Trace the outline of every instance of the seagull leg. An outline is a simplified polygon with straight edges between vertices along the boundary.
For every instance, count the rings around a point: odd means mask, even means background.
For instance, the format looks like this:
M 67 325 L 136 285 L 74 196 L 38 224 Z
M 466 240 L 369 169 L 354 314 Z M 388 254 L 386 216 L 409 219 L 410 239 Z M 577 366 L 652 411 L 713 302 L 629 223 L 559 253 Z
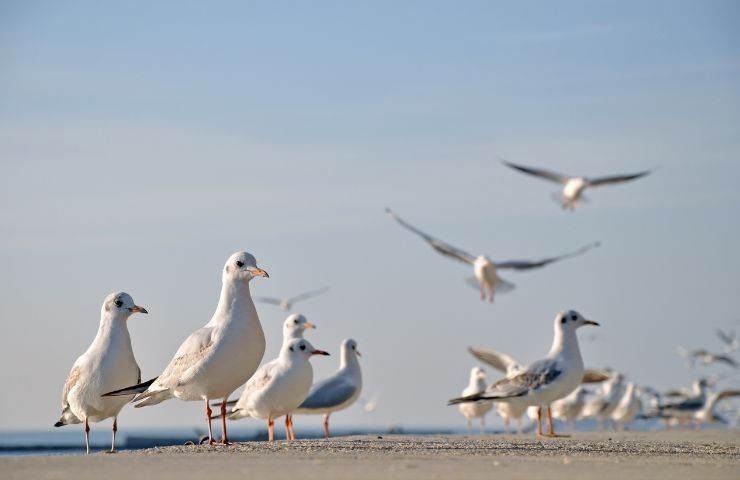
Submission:
M 228 439 L 227 430 L 227 422 L 226 409 L 227 397 L 224 397 L 220 407 L 220 411 L 222 427 L 222 432 L 221 445 L 229 445 L 230 443 Z
M 570 435 L 560 435 L 556 434 L 554 430 L 552 417 L 551 412 L 551 408 L 548 404 L 547 410 L 548 420 L 548 431 L 549 429 L 547 436 L 550 437 L 570 437 Z
M 287 414 L 285 418 L 286 440 L 295 440 L 295 435 L 293 429 L 293 427 L 292 414 Z
M 517 420 L 517 433 L 520 434 L 522 433 L 522 417 L 519 417 Z
M 485 417 L 481 417 L 480 424 L 481 422 L 480 429 L 480 433 L 482 436 L 485 432 Z
M 466 424 L 469 436 L 470 435 L 472 435 L 472 423 L 471 419 L 467 418 L 466 420 Z
M 542 411 L 541 405 L 537 411 L 537 437 L 539 437 L 543 436 L 541 421 Z
M 329 431 L 329 418 L 330 414 L 326 413 L 328 414 L 325 414 L 323 419 L 324 435 L 325 438 L 328 439 L 330 434 Z
M 84 427 L 85 434 L 86 450 L 86 454 L 90 454 L 89 434 L 90 430 L 89 423 L 87 417 L 85 418 Z
M 273 442 L 274 440 L 274 420 L 272 416 L 268 416 L 267 422 L 268 424 L 268 441 Z
M 209 444 L 213 445 L 214 444 L 216 443 L 212 433 L 212 424 L 211 420 L 212 410 L 210 407 L 208 398 L 206 398 L 205 401 L 206 413 L 206 417 L 208 426 L 208 430 Z
M 505 416 L 504 419 L 505 430 L 507 434 L 510 433 L 510 420 L 509 416 Z
M 116 449 L 115 447 L 116 443 L 117 423 L 117 417 L 115 417 L 113 422 L 112 429 L 112 445 L 109 453 L 116 453 Z

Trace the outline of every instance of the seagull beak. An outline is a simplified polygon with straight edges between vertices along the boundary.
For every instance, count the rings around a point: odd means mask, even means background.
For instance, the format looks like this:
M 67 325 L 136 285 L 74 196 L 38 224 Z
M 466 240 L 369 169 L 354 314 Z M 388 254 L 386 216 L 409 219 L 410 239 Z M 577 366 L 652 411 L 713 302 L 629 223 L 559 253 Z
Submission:
M 307 322 L 304 324 L 304 328 L 309 329 L 315 329 L 317 328 L 316 325 L 311 322 Z
M 361 357 L 362 356 L 360 352 L 359 351 L 355 349 L 355 351 L 356 355 Z
M 135 306 L 129 308 L 129 311 L 133 313 L 141 313 L 148 314 L 148 311 L 144 308 L 140 306 Z
M 327 356 L 331 355 L 327 352 L 322 350 L 314 350 L 312 353 L 312 355 L 322 355 Z
M 584 325 L 588 325 L 599 326 L 601 325 L 597 322 L 590 320 L 584 320 Z
M 259 276 L 269 278 L 269 274 L 264 270 L 255 266 L 256 267 L 247 267 L 247 270 L 254 276 Z

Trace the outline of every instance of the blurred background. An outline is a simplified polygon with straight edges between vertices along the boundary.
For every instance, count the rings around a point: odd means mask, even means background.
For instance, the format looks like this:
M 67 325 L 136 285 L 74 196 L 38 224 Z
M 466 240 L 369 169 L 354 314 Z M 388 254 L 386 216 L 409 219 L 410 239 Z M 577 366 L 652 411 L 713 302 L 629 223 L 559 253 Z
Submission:
M 553 320 L 559 309 L 574 308 L 603 326 L 578 332 L 587 365 L 614 368 L 641 384 L 662 388 L 686 386 L 698 375 L 733 372 L 725 366 L 687 368 L 676 347 L 722 350 L 714 329 L 740 330 L 737 296 L 740 229 L 740 4 L 734 1 L 404 2 L 164 2 L 6 1 L 0 5 L 0 299 L 2 324 L 0 430 L 49 429 L 60 413 L 60 393 L 69 368 L 96 335 L 102 299 L 110 292 L 123 289 L 151 313 L 129 319 L 134 350 L 145 380 L 159 373 L 188 334 L 209 320 L 218 299 L 222 264 L 233 251 L 249 250 L 271 277 L 252 281 L 252 294 L 285 297 L 330 284 L 330 292 L 295 306 L 319 327 L 306 338 L 335 355 L 313 360 L 317 380 L 336 370 L 340 340 L 354 337 L 363 353 L 364 397 L 380 396 L 372 414 L 357 406 L 331 417 L 334 426 L 463 427 L 462 416 L 445 402 L 465 388 L 474 360 L 465 349 L 473 344 L 503 351 L 526 363 L 542 357 L 551 345 Z M 444 258 L 383 214 L 388 205 L 413 224 L 454 245 L 496 260 L 548 257 L 600 239 L 602 248 L 535 272 L 501 274 L 518 288 L 486 305 L 463 280 L 472 273 L 464 266 Z M 574 213 L 564 212 L 549 197 L 556 187 L 505 168 L 498 158 L 570 174 L 596 176 L 654 169 L 651 175 L 634 183 L 588 192 L 591 201 Z M 121 412 L 120 429 L 202 426 L 202 404 L 171 401 L 158 406 Z M 257 306 L 267 337 L 266 361 L 278 354 L 285 311 L 263 303 Z M 320 417 L 296 417 L 296 429 L 319 425 Z

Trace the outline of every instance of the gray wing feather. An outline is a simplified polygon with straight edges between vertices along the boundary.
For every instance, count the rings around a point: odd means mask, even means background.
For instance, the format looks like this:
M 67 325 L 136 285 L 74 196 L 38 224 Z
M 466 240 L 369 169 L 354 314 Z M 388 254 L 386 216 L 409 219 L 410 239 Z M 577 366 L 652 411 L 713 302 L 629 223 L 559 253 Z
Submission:
M 315 385 L 311 390 L 307 398 L 298 408 L 301 409 L 312 409 L 327 408 L 339 405 L 349 400 L 357 391 L 356 386 L 342 378 L 330 378 Z
M 288 299 L 288 303 L 293 303 L 307 299 L 324 293 L 330 290 L 330 286 L 326 286 L 319 289 L 307 292 L 300 294 Z
M 393 211 L 389 208 L 385 208 L 387 213 L 402 226 L 423 238 L 428 244 L 438 252 L 444 255 L 468 264 L 473 265 L 475 258 L 474 256 L 458 248 L 439 240 L 409 224 L 402 219 Z
M 631 174 L 610 176 L 606 177 L 601 177 L 587 180 L 589 187 L 594 187 L 625 182 L 629 181 L 648 175 L 651 171 L 644 171 L 639 173 Z
M 582 247 L 575 251 L 557 256 L 532 261 L 524 260 L 519 260 L 500 262 L 495 263 L 497 269 L 507 269 L 524 270 L 543 267 L 551 263 L 568 258 L 580 255 L 593 248 L 600 246 L 600 242 L 595 242 Z
M 550 171 L 543 169 L 536 168 L 519 165 L 509 162 L 502 160 L 502 163 L 514 169 L 524 173 L 542 178 L 561 184 L 565 184 L 569 179 L 569 177 Z

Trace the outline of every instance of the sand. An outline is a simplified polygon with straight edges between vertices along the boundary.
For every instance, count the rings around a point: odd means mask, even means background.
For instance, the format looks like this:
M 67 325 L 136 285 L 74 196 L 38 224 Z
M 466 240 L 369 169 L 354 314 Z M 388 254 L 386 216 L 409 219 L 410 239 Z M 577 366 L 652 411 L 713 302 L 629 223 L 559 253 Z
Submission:
M 434 479 L 438 478 L 487 479 L 617 479 L 740 479 L 740 430 L 712 430 L 707 431 L 625 432 L 600 432 L 578 433 L 572 437 L 538 440 L 531 436 L 420 436 L 396 435 L 343 437 L 329 440 L 300 440 L 290 443 L 247 442 L 228 446 L 176 446 L 113 454 L 72 455 L 0 458 L 0 478 L 69 479 L 79 480 L 94 479 L 116 480 L 136 478 L 175 479 L 280 479 Z

